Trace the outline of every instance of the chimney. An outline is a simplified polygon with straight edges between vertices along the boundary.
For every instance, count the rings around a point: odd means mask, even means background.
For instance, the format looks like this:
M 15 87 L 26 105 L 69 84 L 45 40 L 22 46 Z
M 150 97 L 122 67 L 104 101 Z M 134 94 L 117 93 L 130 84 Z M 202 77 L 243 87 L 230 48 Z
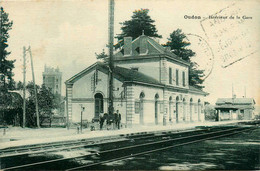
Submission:
M 124 37 L 124 56 L 128 56 L 132 55 L 132 37 Z

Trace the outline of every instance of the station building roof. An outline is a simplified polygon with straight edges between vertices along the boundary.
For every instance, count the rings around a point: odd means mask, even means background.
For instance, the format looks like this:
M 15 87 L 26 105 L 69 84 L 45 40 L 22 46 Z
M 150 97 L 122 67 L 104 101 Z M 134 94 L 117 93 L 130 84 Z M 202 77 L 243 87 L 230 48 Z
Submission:
M 192 86 L 189 86 L 189 89 L 186 89 L 172 86 L 170 87 L 165 85 L 161 83 L 157 80 L 151 77 L 136 70 L 117 66 L 115 66 L 114 71 L 114 78 L 126 83 L 132 83 L 149 85 L 162 88 L 166 86 L 167 88 L 171 89 L 175 89 L 176 91 L 185 92 L 195 93 L 203 95 L 207 95 L 209 94 L 205 92 Z M 99 70 L 107 74 L 110 72 L 107 64 L 100 62 L 96 62 L 96 63 L 75 75 L 66 81 L 65 84 L 72 84 L 74 83 L 85 75 L 94 70 Z
M 216 105 L 227 104 L 239 105 L 250 104 L 255 104 L 255 102 L 253 98 L 218 98 L 216 104 Z
M 221 98 L 217 99 L 217 100 L 215 108 L 218 109 L 253 109 L 254 107 L 255 102 L 253 98 Z
M 122 67 L 116 66 L 114 69 L 114 77 L 119 80 L 123 82 L 127 81 L 130 82 L 148 83 L 151 84 L 163 86 L 159 81 L 149 76 L 137 71 L 133 69 L 124 68 Z M 72 77 L 65 82 L 67 84 L 72 84 L 88 73 L 88 71 L 96 69 L 105 72 L 103 73 L 107 73 L 109 72 L 109 68 L 108 65 L 100 62 L 98 62 L 93 65 L 89 67 L 77 74 Z

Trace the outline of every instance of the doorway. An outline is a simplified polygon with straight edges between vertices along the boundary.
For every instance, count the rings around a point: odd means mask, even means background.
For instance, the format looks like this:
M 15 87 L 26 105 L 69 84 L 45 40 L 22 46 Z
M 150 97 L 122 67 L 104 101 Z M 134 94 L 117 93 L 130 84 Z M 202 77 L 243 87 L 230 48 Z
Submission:
M 198 103 L 198 121 L 202 120 L 200 118 L 201 105 L 200 101 L 201 102 L 199 98 Z
M 140 121 L 140 124 L 143 124 L 144 122 L 144 108 L 143 110 L 144 106 L 144 99 L 145 95 L 142 91 L 140 94 L 140 119 L 139 117 Z
M 169 97 L 169 121 L 171 124 L 172 120 L 172 108 L 173 102 L 172 101 L 172 97 Z
M 180 122 L 179 121 L 179 98 L 177 95 L 176 100 L 176 123 Z
M 95 112 L 94 119 L 99 119 L 100 113 L 103 113 L 104 109 L 103 99 L 103 95 L 100 93 L 96 93 L 94 97 L 95 99 Z

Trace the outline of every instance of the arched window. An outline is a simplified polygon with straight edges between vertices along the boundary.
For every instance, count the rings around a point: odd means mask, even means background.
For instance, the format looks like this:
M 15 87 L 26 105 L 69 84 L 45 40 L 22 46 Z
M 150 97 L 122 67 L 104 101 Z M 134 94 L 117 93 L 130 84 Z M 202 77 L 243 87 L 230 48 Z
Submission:
M 95 99 L 95 118 L 99 118 L 100 113 L 103 113 L 104 111 L 103 96 L 101 93 L 96 93 L 94 97 Z
M 193 110 L 192 106 L 193 100 L 194 99 L 190 98 L 190 113 L 189 111 L 190 115 L 190 121 L 192 121 L 193 114 Z
M 159 97 L 158 92 L 155 96 L 155 123 L 157 126 L 158 122 L 158 106 L 159 102 L 158 101 Z
M 201 111 L 200 112 L 201 108 L 201 103 L 199 102 L 201 102 L 199 98 L 198 101 L 198 121 L 200 121 L 200 117 Z
M 176 121 L 178 124 L 179 120 L 179 96 L 177 96 L 176 99 L 176 104 L 175 102 L 176 108 L 175 112 L 176 114 Z
M 186 117 L 187 113 L 186 108 L 186 100 L 187 99 L 183 98 L 183 121 L 186 121 Z
M 173 104 L 172 100 L 172 96 L 170 96 L 169 99 L 169 122 L 172 122 L 172 108 Z
M 140 124 L 144 124 L 144 99 L 145 95 L 144 92 L 141 92 L 139 98 L 140 96 L 140 113 L 139 111 L 140 115 L 139 120 L 140 120 Z
M 144 92 L 141 92 L 139 97 L 141 98 L 139 99 L 143 99 L 145 96 Z

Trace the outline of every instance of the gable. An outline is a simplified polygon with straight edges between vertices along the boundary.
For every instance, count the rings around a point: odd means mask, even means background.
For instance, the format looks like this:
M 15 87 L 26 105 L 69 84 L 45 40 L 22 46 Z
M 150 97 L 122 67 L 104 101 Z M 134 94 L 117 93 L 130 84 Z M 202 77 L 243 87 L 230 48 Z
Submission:
M 144 35 L 142 35 L 132 41 L 132 37 L 125 37 L 123 46 L 115 52 L 114 57 L 118 60 L 131 60 L 131 58 L 134 58 L 139 60 L 148 56 L 155 58 L 157 58 L 161 55 L 162 55 L 175 61 L 180 64 L 189 65 L 189 62 L 185 61 L 182 59 L 178 57 L 173 53 L 171 52 L 169 48 L 166 48 L 161 45 L 152 38 L 149 37 Z
M 128 48 L 132 49 L 131 50 L 131 56 L 146 55 L 163 54 L 165 50 L 165 48 L 161 46 L 161 45 L 157 43 L 151 38 L 147 36 L 142 35 L 133 41 L 129 43 L 132 46 Z M 116 51 L 115 57 L 121 57 L 126 55 L 124 52 L 126 45 L 124 45 L 117 53 Z M 131 40 L 130 38 L 129 42 Z
M 97 61 L 96 63 L 95 63 L 92 65 L 88 67 L 80 72 L 76 74 L 66 81 L 65 80 L 65 84 L 72 84 L 78 80 L 83 77 L 87 74 L 94 70 L 98 63 Z

